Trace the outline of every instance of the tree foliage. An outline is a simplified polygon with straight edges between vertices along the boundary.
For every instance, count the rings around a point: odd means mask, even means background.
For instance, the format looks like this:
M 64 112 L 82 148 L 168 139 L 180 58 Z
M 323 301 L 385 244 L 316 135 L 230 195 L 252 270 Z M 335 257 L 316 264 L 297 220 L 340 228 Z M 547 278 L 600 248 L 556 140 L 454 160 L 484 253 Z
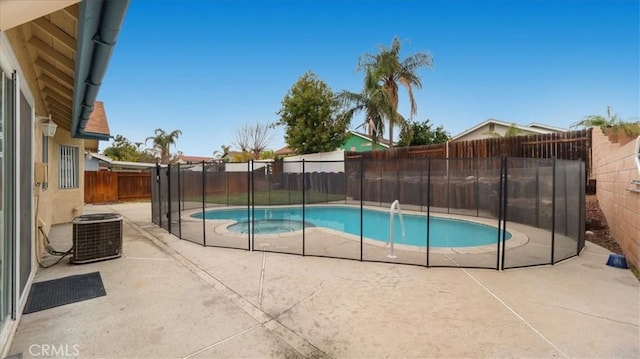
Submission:
M 277 113 L 281 118 L 275 125 L 286 125 L 285 140 L 289 147 L 299 154 L 333 151 L 345 141 L 347 127 L 349 123 L 349 119 L 342 110 L 341 104 L 327 84 L 320 80 L 311 72 L 306 72 L 290 89 L 282 101 L 282 107 Z
M 450 137 L 450 135 L 441 125 L 433 129 L 429 120 L 421 122 L 413 121 L 409 121 L 408 124 L 401 129 L 399 143 L 396 145 L 401 146 L 410 146 L 427 145 L 443 143 L 447 142 Z
M 111 145 L 103 150 L 103 154 L 117 161 L 136 162 L 146 162 L 151 163 L 155 162 L 154 156 L 146 150 L 140 148 L 143 143 L 131 143 L 128 139 L 121 135 L 116 135 Z
M 610 107 L 607 105 L 607 115 L 606 117 L 599 115 L 593 115 L 585 116 L 582 120 L 577 122 L 572 125 L 573 128 L 577 128 L 600 127 L 604 133 L 607 128 L 611 128 L 614 133 L 624 132 L 628 136 L 632 137 L 640 135 L 640 121 L 630 122 L 621 120 L 617 114 L 611 115 Z
M 154 136 L 146 137 L 145 143 L 151 139 L 153 145 L 152 149 L 157 158 L 159 159 L 160 163 L 165 164 L 169 163 L 172 159 L 170 151 L 170 146 L 175 145 L 177 138 L 183 133 L 179 130 L 175 130 L 169 133 L 168 133 L 162 129 L 158 128 L 155 132 Z
M 398 98 L 399 85 L 401 85 L 406 89 L 410 105 L 410 120 L 417 112 L 417 106 L 413 92 L 413 88 L 421 89 L 422 85 L 421 80 L 417 73 L 418 69 L 422 67 L 432 68 L 433 64 L 433 59 L 429 54 L 420 52 L 409 56 L 402 60 L 400 59 L 401 41 L 395 36 L 390 47 L 380 46 L 378 54 L 365 54 L 361 56 L 359 60 L 358 69 L 365 71 L 365 77 L 371 77 L 371 79 L 365 79 L 365 82 L 372 82 L 376 83 L 386 91 L 392 108 L 387 112 L 386 121 L 389 126 L 389 142 L 393 144 L 393 132 L 394 126 L 400 125 L 404 125 L 404 119 L 398 112 L 399 96 Z
M 360 93 L 349 92 L 345 90 L 337 94 L 337 97 L 347 108 L 345 115 L 351 120 L 354 115 L 359 112 L 364 112 L 365 116 L 364 122 L 355 129 L 363 127 L 367 133 L 372 139 L 374 151 L 384 131 L 384 119 L 393 116 L 393 106 L 391 102 L 387 91 L 375 81 L 374 76 L 366 75 L 363 88 Z

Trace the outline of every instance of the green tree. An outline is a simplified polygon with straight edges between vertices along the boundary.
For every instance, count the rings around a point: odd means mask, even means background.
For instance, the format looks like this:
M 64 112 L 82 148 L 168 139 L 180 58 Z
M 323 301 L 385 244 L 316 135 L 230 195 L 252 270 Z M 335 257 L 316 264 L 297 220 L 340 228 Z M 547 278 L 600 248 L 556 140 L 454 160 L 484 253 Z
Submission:
M 374 151 L 377 147 L 376 145 L 384 132 L 384 118 L 392 116 L 393 108 L 387 92 L 376 81 L 369 73 L 365 77 L 363 89 L 360 93 L 351 92 L 344 90 L 337 94 L 337 98 L 348 108 L 345 115 L 351 120 L 354 115 L 359 112 L 364 112 L 365 115 L 364 122 L 356 128 L 364 127 L 368 134 L 372 139 Z
M 132 144 L 128 139 L 121 135 L 116 135 L 113 140 L 112 144 L 108 147 L 103 150 L 103 154 L 117 161 L 140 162 L 143 153 L 142 152 L 137 144 Z
M 431 68 L 433 65 L 433 59 L 429 54 L 420 52 L 407 57 L 403 60 L 400 59 L 401 41 L 395 36 L 390 47 L 380 46 L 378 54 L 365 54 L 359 58 L 358 69 L 365 70 L 365 76 L 372 76 L 373 80 L 379 84 L 388 94 L 392 109 L 386 119 L 389 126 L 389 142 L 393 145 L 393 132 L 394 126 L 402 125 L 404 120 L 398 112 L 398 106 L 399 100 L 398 96 L 399 84 L 403 86 L 407 92 L 410 104 L 410 120 L 417 112 L 417 106 L 413 92 L 414 87 L 419 89 L 423 86 L 420 78 L 417 74 L 418 68 L 425 67 Z
M 346 137 L 346 130 L 349 123 L 349 119 L 342 110 L 341 104 L 327 84 L 320 80 L 311 72 L 306 72 L 290 89 L 282 101 L 282 108 L 276 113 L 281 116 L 276 125 L 286 125 L 285 140 L 289 147 L 299 154 L 333 151 L 343 143 Z
M 398 146 L 410 146 L 427 145 L 443 143 L 447 142 L 450 137 L 449 133 L 444 130 L 443 126 L 438 126 L 434 130 L 428 120 L 421 122 L 413 121 L 409 121 L 409 123 L 401 129 L 399 143 L 398 141 Z
M 171 159 L 170 148 L 171 145 L 175 145 L 177 138 L 183 133 L 179 130 L 175 130 L 169 133 L 159 128 L 155 130 L 155 135 L 150 137 L 146 138 L 145 143 L 151 139 L 153 146 L 152 148 L 157 157 L 160 161 L 160 163 L 165 164 L 169 163 Z
M 606 117 L 599 115 L 593 115 L 585 116 L 582 120 L 572 124 L 572 128 L 577 128 L 600 127 L 604 133 L 607 128 L 611 128 L 614 133 L 618 134 L 619 132 L 623 132 L 629 136 L 632 137 L 640 135 L 640 121 L 631 122 L 623 121 L 619 118 L 617 114 L 611 115 L 610 106 L 607 106 L 607 115 Z

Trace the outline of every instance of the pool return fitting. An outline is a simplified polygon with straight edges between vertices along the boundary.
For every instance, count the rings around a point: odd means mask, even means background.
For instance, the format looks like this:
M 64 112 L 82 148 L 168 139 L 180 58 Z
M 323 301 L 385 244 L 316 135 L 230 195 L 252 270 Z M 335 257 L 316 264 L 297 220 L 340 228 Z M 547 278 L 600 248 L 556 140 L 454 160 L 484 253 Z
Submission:
M 394 259 L 398 257 L 394 254 L 394 224 L 395 218 L 394 214 L 397 212 L 399 217 L 401 226 L 402 233 L 402 237 L 403 243 L 405 240 L 405 228 L 401 208 L 398 200 L 395 200 L 390 207 L 390 235 L 389 240 L 390 248 L 390 252 L 386 257 Z M 394 210 L 395 207 L 395 212 Z

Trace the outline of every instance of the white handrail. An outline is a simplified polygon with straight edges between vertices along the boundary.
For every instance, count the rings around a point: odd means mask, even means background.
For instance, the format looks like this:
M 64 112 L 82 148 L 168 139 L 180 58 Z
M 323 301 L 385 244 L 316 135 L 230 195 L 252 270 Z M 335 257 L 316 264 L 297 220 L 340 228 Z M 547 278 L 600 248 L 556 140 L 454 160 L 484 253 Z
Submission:
M 386 256 L 389 258 L 398 258 L 394 253 L 394 236 L 395 238 L 394 229 L 394 208 L 396 208 L 400 219 L 402 234 L 402 238 L 404 243 L 405 235 L 405 228 L 401 208 L 398 200 L 396 200 L 391 204 L 390 209 L 390 253 Z

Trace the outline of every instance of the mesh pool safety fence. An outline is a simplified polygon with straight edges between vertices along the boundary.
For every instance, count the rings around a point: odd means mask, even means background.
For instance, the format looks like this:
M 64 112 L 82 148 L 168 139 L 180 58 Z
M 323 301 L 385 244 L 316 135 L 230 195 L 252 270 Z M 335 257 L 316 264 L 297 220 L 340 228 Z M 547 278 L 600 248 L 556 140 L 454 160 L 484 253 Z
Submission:
M 349 159 L 342 161 L 255 161 L 229 166 L 222 163 L 178 164 L 155 168 L 152 178 L 152 221 L 179 238 L 201 245 L 273 252 L 425 266 L 501 269 L 553 264 L 579 254 L 584 246 L 585 196 L 585 162 L 547 159 L 500 157 L 496 158 L 453 159 L 430 158 L 393 160 Z M 396 200 L 399 204 L 393 212 L 390 208 Z

